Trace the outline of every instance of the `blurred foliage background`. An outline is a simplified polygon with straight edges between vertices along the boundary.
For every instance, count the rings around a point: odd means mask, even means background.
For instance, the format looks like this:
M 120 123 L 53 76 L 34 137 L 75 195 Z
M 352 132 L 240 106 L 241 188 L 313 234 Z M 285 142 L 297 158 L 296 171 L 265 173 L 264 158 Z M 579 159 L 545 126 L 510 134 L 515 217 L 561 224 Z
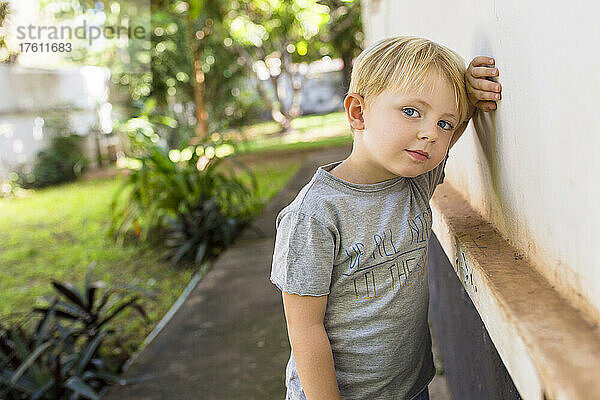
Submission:
M 148 99 L 156 100 L 155 113 L 170 118 L 171 123 L 159 129 L 159 134 L 174 148 L 193 136 L 201 137 L 269 117 L 278 123 L 282 132 L 291 131 L 291 120 L 299 115 L 299 93 L 301 89 L 301 66 L 327 57 L 343 59 L 344 85 L 349 81 L 352 60 L 361 50 L 363 38 L 359 0 L 186 0 L 152 0 L 149 7 L 140 7 L 140 0 L 43 0 L 42 6 L 52 10 L 57 18 L 68 18 L 94 10 L 105 13 L 108 24 L 116 25 L 127 18 L 132 20 L 150 18 L 149 44 L 131 45 L 126 48 L 81 49 L 71 56 L 72 62 L 83 65 L 98 65 L 110 68 L 113 82 L 125 89 L 129 95 L 130 112 L 133 117 Z M 268 84 L 275 88 L 284 75 L 291 79 L 294 95 L 292 107 L 283 107 L 279 91 L 267 91 Z M 268 72 L 268 80 L 262 84 L 256 78 L 258 69 Z

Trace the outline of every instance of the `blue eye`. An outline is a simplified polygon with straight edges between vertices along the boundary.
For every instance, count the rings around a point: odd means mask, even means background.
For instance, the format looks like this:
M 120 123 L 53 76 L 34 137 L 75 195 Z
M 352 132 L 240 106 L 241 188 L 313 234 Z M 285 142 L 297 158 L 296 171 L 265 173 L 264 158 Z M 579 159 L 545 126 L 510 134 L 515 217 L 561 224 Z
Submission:
M 410 107 L 407 107 L 402 109 L 402 111 L 410 117 L 413 117 L 414 115 L 415 114 L 411 112 L 415 112 L 418 114 L 419 112 L 415 109 Z M 455 128 L 449 123 L 445 121 L 438 121 L 444 123 L 449 126 L 446 128 L 443 127 L 445 126 L 440 126 L 438 122 L 438 124 L 441 128 L 447 130 L 451 130 Z M 410 112 L 412 113 L 407 113 L 406 110 L 412 111 Z
M 451 130 L 453 129 L 453 126 L 449 123 L 445 121 L 439 121 L 442 122 L 448 125 L 450 127 L 448 128 L 443 128 L 443 126 L 440 126 L 444 129 Z M 439 127 L 439 124 L 438 125 Z
M 410 110 L 414 111 L 418 113 L 418 111 L 417 110 L 413 108 L 408 107 L 401 110 L 406 113 L 405 110 Z M 412 117 L 413 115 L 411 114 L 407 114 Z

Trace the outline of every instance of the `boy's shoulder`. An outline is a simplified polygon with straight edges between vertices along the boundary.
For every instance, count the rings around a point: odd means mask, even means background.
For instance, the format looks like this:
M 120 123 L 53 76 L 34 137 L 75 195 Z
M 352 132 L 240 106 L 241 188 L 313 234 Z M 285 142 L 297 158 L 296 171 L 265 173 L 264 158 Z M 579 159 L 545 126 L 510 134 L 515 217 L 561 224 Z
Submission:
M 341 197 L 344 197 L 344 193 L 334 186 L 330 185 L 327 181 L 323 179 L 321 173 L 317 170 L 308 183 L 302 187 L 294 199 L 280 211 L 277 217 L 277 223 L 285 214 L 292 213 L 296 213 L 311 217 L 325 224 L 331 223 L 332 214 L 335 214 L 336 205 Z M 329 164 L 318 168 L 320 169 L 331 166 L 333 164 Z
M 305 217 L 309 217 L 330 228 L 336 227 L 339 223 L 339 209 L 342 205 L 352 201 L 352 194 L 341 185 L 333 180 L 329 172 L 332 169 L 342 161 L 337 161 L 317 167 L 317 169 L 309 182 L 300 189 L 294 200 L 282 209 L 277 216 L 277 225 L 284 216 L 289 213 L 300 214 Z

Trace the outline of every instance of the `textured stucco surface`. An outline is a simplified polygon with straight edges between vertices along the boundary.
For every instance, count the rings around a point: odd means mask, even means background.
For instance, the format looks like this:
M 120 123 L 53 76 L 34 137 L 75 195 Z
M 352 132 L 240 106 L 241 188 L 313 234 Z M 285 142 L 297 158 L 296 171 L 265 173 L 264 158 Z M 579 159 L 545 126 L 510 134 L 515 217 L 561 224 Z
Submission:
M 562 400 L 587 399 L 590 393 L 600 393 L 600 337 L 597 326 L 586 320 L 581 312 L 575 308 L 556 291 L 556 287 L 539 273 L 522 254 L 500 235 L 493 225 L 483 219 L 451 184 L 447 182 L 438 187 L 432 199 L 433 228 L 464 289 L 475 306 L 506 367 L 523 397 L 527 399 L 558 399 Z M 458 318 L 454 324 L 461 324 L 463 318 Z M 469 365 L 462 368 L 473 368 Z

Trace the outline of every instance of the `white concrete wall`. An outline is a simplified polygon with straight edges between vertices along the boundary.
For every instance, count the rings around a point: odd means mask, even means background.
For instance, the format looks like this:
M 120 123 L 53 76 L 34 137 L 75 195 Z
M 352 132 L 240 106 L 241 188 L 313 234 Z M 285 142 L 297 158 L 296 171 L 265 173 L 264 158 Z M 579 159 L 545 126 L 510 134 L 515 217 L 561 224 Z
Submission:
M 455 49 L 468 62 L 477 55 L 493 56 L 499 69 L 503 95 L 497 110 L 473 121 L 450 153 L 446 178 L 470 203 L 487 220 L 531 261 L 562 295 L 594 321 L 600 321 L 600 270 L 596 252 L 600 247 L 599 235 L 594 231 L 600 224 L 600 212 L 596 202 L 600 197 L 600 156 L 594 152 L 600 149 L 600 122 L 596 114 L 600 106 L 600 55 L 597 51 L 600 37 L 599 3 L 588 0 L 567 5 L 563 2 L 535 0 L 525 2 L 516 0 L 496 1 L 461 0 L 452 2 L 427 0 L 408 2 L 396 0 L 363 0 L 365 29 L 368 43 L 390 36 L 401 35 L 422 36 Z

